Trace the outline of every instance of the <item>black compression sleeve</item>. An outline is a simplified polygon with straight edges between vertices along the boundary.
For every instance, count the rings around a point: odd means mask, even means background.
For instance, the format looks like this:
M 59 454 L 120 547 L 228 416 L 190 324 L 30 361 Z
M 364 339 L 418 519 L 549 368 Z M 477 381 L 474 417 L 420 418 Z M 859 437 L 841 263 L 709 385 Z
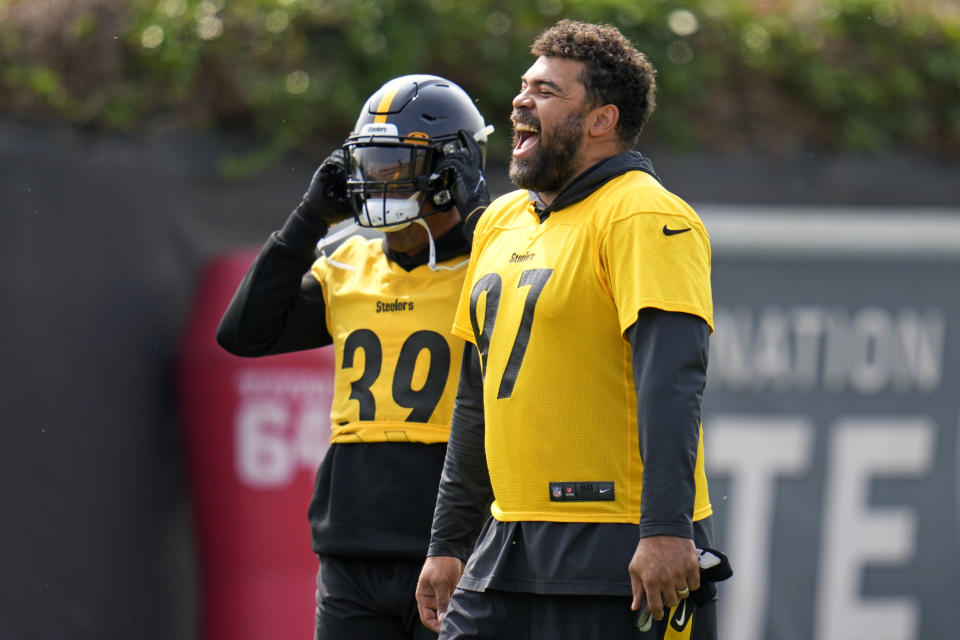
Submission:
M 428 556 L 453 556 L 465 561 L 469 557 L 480 529 L 487 518 L 493 497 L 486 462 L 484 444 L 484 416 L 481 373 L 478 352 L 474 345 L 467 343 L 465 347 L 451 429 L 435 510 Z
M 332 340 L 326 328 L 326 309 L 320 285 L 308 272 L 314 259 L 313 251 L 317 242 L 326 232 L 326 227 L 318 227 L 307 222 L 294 212 L 280 231 L 271 234 L 245 276 L 223 316 L 217 331 L 217 342 L 233 355 L 253 357 L 307 349 L 331 344 Z
M 276 234 L 277 238 L 285 245 L 295 252 L 303 256 L 313 257 L 316 244 L 327 232 L 329 227 L 322 223 L 316 223 L 310 222 L 301 215 L 298 208 L 291 213 L 284 225 Z
M 709 327 L 704 320 L 696 316 L 653 309 L 644 309 L 639 312 L 637 322 L 626 332 L 633 350 L 634 382 L 637 394 L 640 452 L 644 465 L 641 504 L 640 536 L 670 535 L 693 538 L 692 516 L 696 488 L 694 478 L 701 414 L 701 401 L 706 379 Z

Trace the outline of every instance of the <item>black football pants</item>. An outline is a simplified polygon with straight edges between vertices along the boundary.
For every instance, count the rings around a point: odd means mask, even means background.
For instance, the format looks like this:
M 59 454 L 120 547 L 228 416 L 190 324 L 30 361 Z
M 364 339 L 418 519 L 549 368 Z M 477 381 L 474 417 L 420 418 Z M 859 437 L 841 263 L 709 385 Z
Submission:
M 371 560 L 339 557 L 321 556 L 317 581 L 317 599 L 315 640 L 436 640 L 437 636 L 420 622 L 415 599 L 415 589 L 423 561 L 401 560 Z
M 716 601 L 712 600 L 704 606 L 697 608 L 691 600 L 684 600 L 644 634 L 636 627 L 637 613 L 630 610 L 630 597 L 579 595 L 549 595 L 491 590 L 476 592 L 457 588 L 441 628 L 440 640 L 650 640 L 715 640 L 717 636 Z

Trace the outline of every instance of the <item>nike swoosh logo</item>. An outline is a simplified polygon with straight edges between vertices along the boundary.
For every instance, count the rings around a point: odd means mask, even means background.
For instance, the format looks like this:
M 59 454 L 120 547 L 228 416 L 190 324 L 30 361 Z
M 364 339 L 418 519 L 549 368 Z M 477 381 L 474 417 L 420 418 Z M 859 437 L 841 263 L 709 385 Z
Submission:
M 667 225 L 664 225 L 662 231 L 665 236 L 670 236 L 686 232 L 691 230 L 691 228 L 677 229 L 669 229 Z
M 599 493 L 601 493 L 602 494 L 610 491 L 610 489 L 599 489 Z
M 670 621 L 671 626 L 678 631 L 683 631 L 683 627 L 687 624 L 688 617 L 687 616 L 687 600 L 681 600 L 679 605 L 677 605 L 677 617 Z
M 688 619 L 687 614 L 687 602 L 684 598 L 678 606 L 677 611 L 677 616 L 670 622 L 675 629 L 679 631 L 683 629 Z

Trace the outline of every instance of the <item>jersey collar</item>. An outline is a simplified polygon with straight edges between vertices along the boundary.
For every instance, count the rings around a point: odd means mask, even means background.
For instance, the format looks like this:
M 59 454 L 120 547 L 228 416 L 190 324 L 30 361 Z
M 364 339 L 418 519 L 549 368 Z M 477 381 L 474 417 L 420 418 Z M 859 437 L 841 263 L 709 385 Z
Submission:
M 646 172 L 662 183 L 661 179 L 655 172 L 650 160 L 637 151 L 628 151 L 603 160 L 584 171 L 566 186 L 557 196 L 549 206 L 545 206 L 537 193 L 530 191 L 530 198 L 533 202 L 541 223 L 545 222 L 551 213 L 572 205 L 588 197 L 607 182 L 625 173 L 638 170 Z

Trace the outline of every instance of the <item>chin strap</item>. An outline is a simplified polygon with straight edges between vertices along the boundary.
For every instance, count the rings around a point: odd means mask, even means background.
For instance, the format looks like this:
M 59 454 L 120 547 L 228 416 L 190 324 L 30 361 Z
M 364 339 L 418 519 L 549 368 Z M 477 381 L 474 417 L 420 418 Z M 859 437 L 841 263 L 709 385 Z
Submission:
M 444 270 L 451 271 L 457 270 L 465 266 L 469 263 L 469 257 L 457 264 L 449 266 L 445 265 L 438 265 L 436 262 L 436 249 L 434 239 L 429 227 L 426 223 L 423 218 L 418 218 L 410 222 L 421 225 L 426 231 L 428 238 L 429 253 L 428 264 L 429 268 L 433 271 L 440 271 Z M 352 221 L 335 232 L 324 237 L 317 244 L 317 251 L 326 258 L 327 256 L 325 248 L 336 243 L 344 238 L 353 234 L 363 227 Z
M 456 265 L 449 266 L 436 264 L 436 252 L 435 243 L 429 227 L 426 223 L 423 218 L 416 218 L 413 222 L 423 227 L 426 231 L 428 237 L 429 253 L 428 266 L 433 271 L 439 271 L 443 270 L 452 271 L 459 269 L 465 266 L 469 263 L 469 257 Z

